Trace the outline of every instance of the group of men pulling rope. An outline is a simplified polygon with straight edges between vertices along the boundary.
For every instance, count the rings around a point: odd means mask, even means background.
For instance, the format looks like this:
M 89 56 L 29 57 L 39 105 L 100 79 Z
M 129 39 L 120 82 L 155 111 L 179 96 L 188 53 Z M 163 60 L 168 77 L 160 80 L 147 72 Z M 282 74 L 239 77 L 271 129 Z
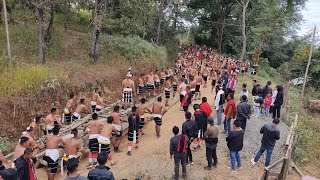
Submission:
M 240 72 L 246 73 L 250 65 L 245 62 L 237 62 L 231 58 L 214 54 L 210 48 L 193 45 L 181 45 L 182 52 L 178 55 L 179 57 L 174 67 L 163 69 L 159 72 L 158 70 L 151 70 L 146 74 L 141 73 L 137 80 L 137 87 L 132 77 L 135 75 L 130 68 L 125 78 L 122 82 L 122 104 L 114 106 L 113 111 L 107 118 L 107 122 L 98 121 L 100 112 L 108 105 L 102 96 L 102 91 L 96 88 L 92 91 L 90 104 L 92 109 L 86 107 L 86 98 L 80 98 L 79 102 L 74 111 L 73 109 L 77 100 L 75 93 L 69 93 L 69 98 L 63 110 L 60 102 L 53 102 L 50 113 L 43 119 L 41 115 L 36 115 L 33 121 L 20 138 L 19 143 L 16 147 L 13 154 L 12 162 L 5 159 L 1 152 L 0 155 L 0 171 L 5 168 L 2 163 L 6 163 L 13 167 L 18 167 L 16 160 L 25 154 L 26 149 L 31 149 L 36 152 L 46 149 L 43 158 L 47 163 L 48 169 L 48 179 L 53 180 L 55 175 L 58 171 L 59 159 L 59 148 L 64 147 L 64 154 L 61 161 L 61 172 L 63 173 L 64 167 L 71 158 L 79 158 L 78 153 L 89 154 L 89 162 L 88 169 L 97 165 L 97 157 L 99 153 L 106 152 L 112 165 L 117 164 L 113 157 L 113 152 L 117 153 L 120 152 L 119 146 L 124 135 L 123 132 L 122 121 L 124 114 L 124 110 L 131 106 L 131 111 L 127 113 L 128 117 L 127 122 L 129 123 L 128 134 L 127 155 L 132 156 L 132 146 L 138 147 L 139 143 L 139 137 L 144 135 L 144 127 L 146 120 L 145 112 L 151 114 L 155 123 L 156 137 L 160 138 L 160 130 L 163 120 L 163 116 L 168 110 L 170 99 L 175 99 L 179 95 L 181 111 L 187 112 L 190 105 L 193 101 L 201 99 L 201 87 L 207 87 L 209 78 L 211 81 L 211 92 L 215 91 L 218 92 L 220 88 L 226 88 L 228 92 L 234 92 L 237 80 L 235 74 Z M 72 137 L 66 140 L 59 136 L 59 130 L 73 124 L 81 119 L 81 114 L 89 114 L 91 112 L 93 119 L 82 125 L 85 132 L 88 128 L 89 134 L 89 140 L 88 149 L 84 148 L 78 136 L 78 131 L 76 128 L 71 130 Z M 150 111 L 146 102 L 155 96 L 157 98 L 152 104 L 152 108 Z M 134 105 L 134 98 L 136 94 L 140 103 L 139 107 Z M 157 97 L 156 93 L 163 93 L 165 101 L 162 103 L 162 96 Z M 27 175 L 35 177 L 34 168 Z M 30 159 L 29 163 L 31 168 L 36 161 Z M 111 144 L 114 149 L 110 148 Z

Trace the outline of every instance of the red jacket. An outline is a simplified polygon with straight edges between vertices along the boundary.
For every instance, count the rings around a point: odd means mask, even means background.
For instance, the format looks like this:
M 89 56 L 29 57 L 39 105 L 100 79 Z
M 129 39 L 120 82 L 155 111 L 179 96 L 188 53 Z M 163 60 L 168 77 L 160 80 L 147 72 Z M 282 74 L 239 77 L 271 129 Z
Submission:
M 212 111 L 212 109 L 210 105 L 206 102 L 202 102 L 200 105 L 200 109 L 203 111 L 207 118 L 208 117 L 211 115 Z
M 232 115 L 231 116 L 233 120 L 236 116 L 236 107 L 235 103 L 233 99 L 230 99 L 227 103 L 224 113 L 226 116 L 229 110 L 230 106 L 232 106 L 233 110 Z

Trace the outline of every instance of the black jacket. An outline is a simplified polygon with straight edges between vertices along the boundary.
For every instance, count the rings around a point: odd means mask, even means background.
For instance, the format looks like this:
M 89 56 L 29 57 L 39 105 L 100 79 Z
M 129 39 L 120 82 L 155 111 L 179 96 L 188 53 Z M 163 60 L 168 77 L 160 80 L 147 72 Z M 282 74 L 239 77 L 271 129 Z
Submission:
M 90 180 L 115 180 L 115 179 L 112 172 L 108 170 L 110 169 L 110 168 L 106 166 L 99 166 L 101 165 L 97 166 L 95 169 L 91 170 L 88 174 L 88 177 L 86 177 Z
M 280 132 L 278 128 L 274 125 L 270 123 L 271 124 L 266 124 L 260 129 L 260 133 L 263 134 L 262 141 L 261 139 L 262 146 L 266 148 L 273 147 L 275 146 L 275 142 L 280 139 Z
M 272 88 L 268 86 L 265 86 L 263 89 L 263 90 L 262 94 L 263 92 L 262 97 L 265 98 L 267 94 L 272 94 Z
M 182 125 L 182 134 L 186 134 L 189 138 L 196 138 L 197 136 L 198 130 L 198 126 L 196 121 L 192 120 L 186 120 Z
M 139 131 L 139 126 L 140 118 L 139 114 L 135 113 L 136 114 L 130 114 L 128 118 L 129 125 L 128 130 L 129 131 L 135 131 L 133 130 Z
M 231 131 L 226 139 L 227 143 L 227 145 L 230 151 L 241 151 L 243 147 L 243 145 L 244 131 L 242 130 L 238 131 Z
M 197 110 L 194 114 L 195 120 L 196 121 L 198 126 L 198 130 L 201 129 L 206 129 L 207 127 L 207 123 L 208 125 L 207 120 L 207 118 L 203 112 L 197 112 Z
M 274 106 L 276 107 L 280 107 L 283 103 L 284 95 L 283 91 L 278 91 L 276 98 L 274 102 Z
M 247 121 L 245 120 L 250 119 L 251 112 L 251 108 L 249 104 L 245 102 L 240 102 L 237 107 L 237 115 L 236 120 L 243 121 Z
M 20 157 L 15 161 L 17 168 L 17 172 L 20 179 L 21 180 L 28 180 L 30 179 L 29 168 L 30 165 L 26 159 L 22 156 Z
M 253 96 L 257 96 L 258 94 L 257 95 L 257 90 L 256 85 L 253 85 L 252 92 L 251 91 L 252 95 Z

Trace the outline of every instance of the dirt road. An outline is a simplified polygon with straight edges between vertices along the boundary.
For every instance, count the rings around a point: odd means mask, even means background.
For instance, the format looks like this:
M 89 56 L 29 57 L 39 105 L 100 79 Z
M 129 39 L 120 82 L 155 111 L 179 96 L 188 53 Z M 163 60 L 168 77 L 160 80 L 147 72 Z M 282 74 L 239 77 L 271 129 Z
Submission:
M 157 140 L 154 127 L 154 122 L 149 122 L 145 127 L 145 134 L 140 141 L 141 143 L 139 149 L 133 150 L 131 158 L 126 155 L 127 146 L 127 137 L 124 138 L 120 147 L 122 151 L 114 156 L 118 164 L 111 167 L 109 161 L 107 164 L 111 169 L 116 179 L 134 179 L 139 176 L 143 179 L 172 179 L 173 171 L 173 161 L 170 157 L 169 152 L 169 143 L 170 139 L 173 135 L 172 128 L 176 124 L 180 129 L 184 120 L 184 113 L 179 112 L 179 103 L 174 103 L 178 101 L 171 98 L 170 103 L 171 108 L 165 115 L 163 119 L 163 124 L 161 127 L 161 137 Z M 217 151 L 218 159 L 218 163 L 217 167 L 210 171 L 205 171 L 204 168 L 207 164 L 205 153 L 205 145 L 202 144 L 201 148 L 193 151 L 194 163 L 191 167 L 187 167 L 187 173 L 188 179 L 215 179 L 219 180 L 226 179 L 232 179 L 247 180 L 260 179 L 263 173 L 263 164 L 259 163 L 254 167 L 251 166 L 250 159 L 259 148 L 261 136 L 258 132 L 260 128 L 267 120 L 255 119 L 251 119 L 247 126 L 244 145 L 244 149 L 241 153 L 242 169 L 238 170 L 234 173 L 227 169 L 230 164 L 228 152 L 225 139 L 225 134 L 220 133 L 219 138 L 219 142 Z M 209 104 L 213 105 L 214 94 L 210 92 L 211 87 L 209 88 L 202 88 L 202 96 L 207 96 Z M 80 174 L 86 176 L 88 173 L 86 166 L 88 162 L 87 159 L 83 159 L 80 164 L 79 171 Z M 286 133 L 283 133 L 281 139 L 276 148 L 275 154 L 281 153 L 281 149 L 282 141 L 285 141 Z M 46 173 L 45 169 L 40 169 L 36 171 L 39 179 L 46 179 Z M 281 123 L 281 129 L 286 129 L 287 127 Z M 56 179 L 63 179 L 59 173 Z M 212 115 L 216 120 L 215 111 Z M 198 100 L 192 103 L 200 103 L 200 101 Z M 221 124 L 220 128 L 221 132 L 223 128 Z

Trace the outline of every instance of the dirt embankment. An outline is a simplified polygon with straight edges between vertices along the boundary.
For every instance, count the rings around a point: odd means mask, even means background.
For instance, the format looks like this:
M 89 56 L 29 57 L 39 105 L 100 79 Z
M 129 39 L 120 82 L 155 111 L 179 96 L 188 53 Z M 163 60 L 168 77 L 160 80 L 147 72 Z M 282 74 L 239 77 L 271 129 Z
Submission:
M 40 87 L 35 88 L 32 90 L 24 89 L 13 95 L 4 97 L 0 97 L 0 111 L 2 127 L 0 134 L 1 137 L 7 137 L 11 140 L 14 141 L 20 136 L 22 131 L 30 124 L 35 114 L 40 114 L 44 115 L 48 114 L 53 102 L 59 101 L 63 108 L 65 105 L 68 98 L 68 94 L 72 92 L 76 93 L 78 99 L 82 97 L 89 99 L 85 102 L 89 105 L 90 93 L 93 87 L 99 87 L 103 92 L 103 98 L 109 102 L 113 102 L 114 100 L 118 100 L 121 94 L 121 83 L 126 74 L 130 64 L 126 61 L 121 60 L 116 63 L 100 64 L 95 65 L 85 64 L 79 65 L 68 62 L 62 63 L 54 63 L 46 65 L 50 68 L 55 68 L 61 70 L 61 77 L 56 80 L 58 82 L 46 82 Z M 139 67 L 139 71 L 135 71 L 136 66 L 131 67 L 137 75 L 143 72 L 147 72 L 149 69 L 154 68 L 152 63 L 143 64 L 143 67 Z

